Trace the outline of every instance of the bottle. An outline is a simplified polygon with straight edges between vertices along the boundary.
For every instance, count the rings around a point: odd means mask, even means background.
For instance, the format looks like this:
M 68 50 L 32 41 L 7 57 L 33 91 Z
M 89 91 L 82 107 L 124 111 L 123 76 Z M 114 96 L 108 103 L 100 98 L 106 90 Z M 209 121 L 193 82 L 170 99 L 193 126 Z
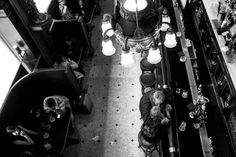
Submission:
M 50 144 L 46 142 L 44 145 L 43 145 L 46 150 L 50 150 L 51 148 L 51 144 Z

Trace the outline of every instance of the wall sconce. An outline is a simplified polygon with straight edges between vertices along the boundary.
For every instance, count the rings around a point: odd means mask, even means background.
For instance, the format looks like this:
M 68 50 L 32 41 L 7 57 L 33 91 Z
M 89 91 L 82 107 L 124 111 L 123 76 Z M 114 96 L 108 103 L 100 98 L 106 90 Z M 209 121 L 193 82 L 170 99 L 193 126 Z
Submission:
M 167 48 L 173 48 L 177 45 L 176 36 L 174 32 L 172 32 L 171 28 L 169 28 L 166 33 L 164 44 Z

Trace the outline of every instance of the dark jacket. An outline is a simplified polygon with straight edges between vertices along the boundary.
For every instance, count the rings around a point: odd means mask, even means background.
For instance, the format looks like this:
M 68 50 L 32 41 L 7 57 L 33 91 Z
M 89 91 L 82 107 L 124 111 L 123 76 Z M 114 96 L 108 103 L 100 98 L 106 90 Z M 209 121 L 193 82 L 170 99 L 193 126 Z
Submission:
M 139 104 L 139 108 L 141 115 L 141 119 L 143 119 L 144 123 L 147 119 L 148 120 L 151 118 L 150 113 L 150 111 L 153 105 L 151 104 L 153 103 L 151 99 L 150 100 L 150 95 L 157 90 L 160 90 L 158 89 L 154 89 L 144 94 L 141 99 Z M 170 103 L 170 99 L 169 92 L 167 90 L 163 89 L 163 91 L 165 96 L 165 100 L 160 106 L 162 114 L 163 112 L 164 107 L 165 109 L 165 104 L 166 104 Z M 162 119 L 165 117 L 161 116 Z

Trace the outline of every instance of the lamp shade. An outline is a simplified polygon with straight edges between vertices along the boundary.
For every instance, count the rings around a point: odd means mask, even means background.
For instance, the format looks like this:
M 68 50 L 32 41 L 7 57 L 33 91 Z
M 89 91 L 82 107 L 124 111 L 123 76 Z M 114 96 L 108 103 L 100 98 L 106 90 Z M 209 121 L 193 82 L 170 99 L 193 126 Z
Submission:
M 131 52 L 128 50 L 122 50 L 121 59 L 121 65 L 125 67 L 129 67 L 134 64 L 134 60 L 132 52 Z
M 103 36 L 108 35 L 110 37 L 114 34 L 114 30 L 113 32 L 111 24 L 109 21 L 103 21 L 101 26 L 102 30 L 102 34 Z M 107 32 L 105 35 L 104 33 L 107 31 Z M 108 30 L 109 29 L 111 30 Z
M 164 45 L 168 48 L 174 48 L 177 44 L 176 38 L 175 34 L 171 32 L 167 32 L 165 38 Z
M 160 52 L 159 48 L 151 48 L 149 51 L 147 58 L 147 61 L 152 64 L 156 64 L 160 62 L 162 58 L 160 54 Z
M 136 11 L 136 4 L 135 0 L 126 0 L 124 3 L 124 8 L 129 11 L 134 12 Z M 146 0 L 139 0 L 137 1 L 137 5 L 138 11 L 140 11 L 146 8 L 148 3 L 147 2 Z
M 115 49 L 113 45 L 112 46 L 112 41 L 108 38 L 109 39 L 104 39 L 102 42 L 102 53 L 106 56 L 110 56 L 114 54 L 116 50 Z
M 162 14 L 162 22 L 161 31 L 167 31 L 167 30 L 170 26 L 170 15 L 169 17 L 168 12 L 166 8 L 164 8 Z
M 162 17 L 162 20 L 161 31 L 167 31 L 167 30 L 170 26 L 170 17 L 168 16 L 164 17 Z
M 108 35 L 107 36 L 111 37 L 114 33 L 113 28 L 112 30 L 111 19 L 112 18 L 111 15 L 107 14 L 104 14 L 101 27 L 102 31 L 102 35 L 104 36 Z M 105 35 L 106 30 L 107 32 Z

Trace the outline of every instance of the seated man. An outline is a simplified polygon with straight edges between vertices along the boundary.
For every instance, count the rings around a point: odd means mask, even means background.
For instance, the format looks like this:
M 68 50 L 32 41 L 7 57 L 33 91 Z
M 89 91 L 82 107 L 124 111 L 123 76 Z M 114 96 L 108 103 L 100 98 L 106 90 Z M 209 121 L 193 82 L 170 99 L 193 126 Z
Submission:
M 144 94 L 140 101 L 140 105 L 139 108 L 141 113 L 141 117 L 143 121 L 143 124 L 141 130 L 142 135 L 146 141 L 150 142 L 151 143 L 155 143 L 161 136 L 163 131 L 164 125 L 168 124 L 170 120 L 170 117 L 168 111 L 170 111 L 171 107 L 167 100 L 165 95 L 167 94 L 166 91 L 159 89 L 154 89 Z M 166 113 L 163 112 L 166 111 Z

